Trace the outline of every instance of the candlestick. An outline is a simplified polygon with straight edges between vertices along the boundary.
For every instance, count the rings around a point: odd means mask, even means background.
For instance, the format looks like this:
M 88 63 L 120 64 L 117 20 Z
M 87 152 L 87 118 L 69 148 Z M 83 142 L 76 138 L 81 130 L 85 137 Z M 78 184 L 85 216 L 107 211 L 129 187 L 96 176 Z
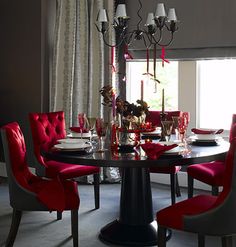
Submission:
M 112 93 L 112 110 L 113 118 L 115 118 L 116 114 L 116 98 L 114 90 Z
M 141 99 L 143 102 L 143 98 L 144 88 L 143 80 L 141 80 Z
M 162 90 L 162 113 L 166 112 L 165 111 L 165 105 L 164 100 L 165 102 L 164 95 L 164 87 Z

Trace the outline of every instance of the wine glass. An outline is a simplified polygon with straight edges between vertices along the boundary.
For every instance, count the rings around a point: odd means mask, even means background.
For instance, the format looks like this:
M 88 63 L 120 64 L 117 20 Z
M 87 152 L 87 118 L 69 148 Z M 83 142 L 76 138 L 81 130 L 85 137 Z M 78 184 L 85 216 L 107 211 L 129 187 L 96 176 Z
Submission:
M 86 114 L 84 113 L 79 113 L 78 116 L 78 121 L 80 129 L 81 137 L 82 140 L 82 136 L 86 121 Z
M 164 135 L 165 137 L 167 142 L 171 141 L 170 140 L 170 139 L 172 132 L 173 125 L 173 121 L 161 121 L 161 123 L 163 127 Z
M 188 125 L 188 121 L 187 116 L 180 116 L 178 120 L 178 128 L 180 139 L 182 145 L 185 145 L 185 136 Z
M 175 131 L 175 135 L 177 137 L 175 137 L 177 141 L 179 138 L 179 132 L 178 127 L 179 117 L 177 116 L 172 116 L 173 123 L 173 127 Z
M 107 125 L 102 118 L 97 118 L 96 121 L 96 131 L 99 139 L 98 146 L 98 152 L 103 152 L 107 149 L 104 148 L 104 141 L 106 134 L 108 125 Z
M 92 145 L 92 141 L 93 133 L 95 129 L 96 118 L 94 117 L 87 117 L 87 125 L 90 132 L 90 142 Z

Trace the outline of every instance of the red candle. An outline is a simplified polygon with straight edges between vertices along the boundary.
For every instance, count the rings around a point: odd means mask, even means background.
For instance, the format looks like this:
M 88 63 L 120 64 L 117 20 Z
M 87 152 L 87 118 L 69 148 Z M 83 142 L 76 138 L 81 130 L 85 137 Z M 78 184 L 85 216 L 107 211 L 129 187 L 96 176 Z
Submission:
M 144 88 L 143 80 L 141 80 L 141 99 L 143 102 L 143 98 Z

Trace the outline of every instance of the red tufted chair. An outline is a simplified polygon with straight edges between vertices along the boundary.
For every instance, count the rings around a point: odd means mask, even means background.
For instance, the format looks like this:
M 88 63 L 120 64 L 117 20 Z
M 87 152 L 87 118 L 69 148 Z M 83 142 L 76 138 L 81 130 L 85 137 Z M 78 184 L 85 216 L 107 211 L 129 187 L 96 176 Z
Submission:
M 177 195 L 177 197 L 181 196 L 179 184 L 178 179 L 178 173 L 181 169 L 181 166 L 175 166 L 171 167 L 154 167 L 150 168 L 150 172 L 153 173 L 159 173 L 166 174 L 170 174 L 171 195 L 171 203 L 174 204 L 176 200 L 176 196 L 174 195 Z M 150 111 L 148 116 L 147 117 L 146 121 L 150 122 L 155 126 L 160 127 L 161 125 L 160 115 L 161 111 Z M 172 120 L 172 116 L 180 116 L 181 111 L 170 111 L 165 113 L 167 113 L 166 119 L 168 120 Z
M 62 181 L 58 178 L 50 179 L 46 179 L 33 175 L 28 168 L 28 164 L 26 162 L 26 149 L 23 135 L 17 122 L 13 122 L 6 125 L 1 128 L 1 132 L 6 163 L 9 188 L 10 204 L 13 209 L 12 220 L 11 226 L 8 237 L 6 241 L 6 247 L 10 247 L 13 246 L 17 233 L 21 219 L 23 211 L 55 211 L 71 210 L 72 233 L 73 239 L 73 246 L 78 247 L 78 210 L 80 201 L 78 194 L 77 184 L 73 181 L 63 180 Z
M 211 186 L 212 188 L 212 195 L 218 195 L 219 191 L 219 187 L 223 185 L 223 174 L 225 169 L 225 165 L 223 161 L 215 161 L 213 162 L 209 162 L 198 164 L 196 164 L 188 166 L 187 170 L 188 178 L 188 198 L 191 198 L 193 195 L 194 179 L 198 180 Z M 233 126 L 236 122 L 236 114 L 233 114 L 232 119 L 232 123 L 230 131 L 229 140 L 232 140 L 236 135 L 233 130 Z
M 62 179 L 69 179 L 89 175 L 93 174 L 94 180 L 95 209 L 99 208 L 99 176 L 100 168 L 91 166 L 76 165 L 54 161 L 48 160 L 44 158 L 41 154 L 41 150 L 48 151 L 58 140 L 66 137 L 65 122 L 64 113 L 62 110 L 57 112 L 43 113 L 30 113 L 29 116 L 34 146 L 34 153 L 40 165 L 36 168 L 37 174 L 41 176 L 45 176 L 49 178 L 53 178 L 58 176 Z M 57 218 L 61 218 L 60 214 Z
M 163 209 L 156 213 L 156 217 L 158 225 L 158 247 L 166 247 L 166 229 L 173 229 L 197 233 L 198 235 L 198 246 L 201 247 L 205 246 L 205 235 L 220 236 L 222 239 L 222 247 L 232 247 L 232 235 L 236 233 L 236 212 L 235 208 L 236 202 L 236 137 L 231 142 L 230 148 L 228 152 L 225 164 L 225 170 L 223 176 L 223 191 L 218 196 L 208 195 L 199 195 L 185 200 Z M 236 124 L 233 129 L 236 130 Z

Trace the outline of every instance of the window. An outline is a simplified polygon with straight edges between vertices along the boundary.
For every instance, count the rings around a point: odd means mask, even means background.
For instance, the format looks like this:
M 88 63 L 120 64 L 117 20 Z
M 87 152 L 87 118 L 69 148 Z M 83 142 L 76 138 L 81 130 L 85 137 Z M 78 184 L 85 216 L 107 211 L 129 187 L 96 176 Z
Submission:
M 127 87 L 127 100 L 130 102 L 135 103 L 137 99 L 141 99 L 141 80 L 145 81 L 144 82 L 143 99 L 149 104 L 150 109 L 161 110 L 162 94 L 162 88 L 166 89 L 165 90 L 165 110 L 178 110 L 178 62 L 172 61 L 168 64 L 163 67 L 161 62 L 156 62 L 156 71 L 157 79 L 162 83 L 155 83 L 151 78 L 146 75 L 142 75 L 146 72 L 147 63 L 146 65 L 146 60 L 131 60 L 126 63 Z M 149 66 L 149 70 L 152 75 L 153 73 L 153 62 L 150 62 Z
M 235 99 L 236 87 L 236 77 L 235 73 L 236 67 L 236 59 L 226 59 L 222 60 L 206 60 L 197 62 L 197 71 L 198 93 L 198 120 L 200 128 L 211 128 L 215 129 L 220 128 L 229 129 L 231 124 L 232 118 L 232 114 L 236 112 L 236 103 Z

